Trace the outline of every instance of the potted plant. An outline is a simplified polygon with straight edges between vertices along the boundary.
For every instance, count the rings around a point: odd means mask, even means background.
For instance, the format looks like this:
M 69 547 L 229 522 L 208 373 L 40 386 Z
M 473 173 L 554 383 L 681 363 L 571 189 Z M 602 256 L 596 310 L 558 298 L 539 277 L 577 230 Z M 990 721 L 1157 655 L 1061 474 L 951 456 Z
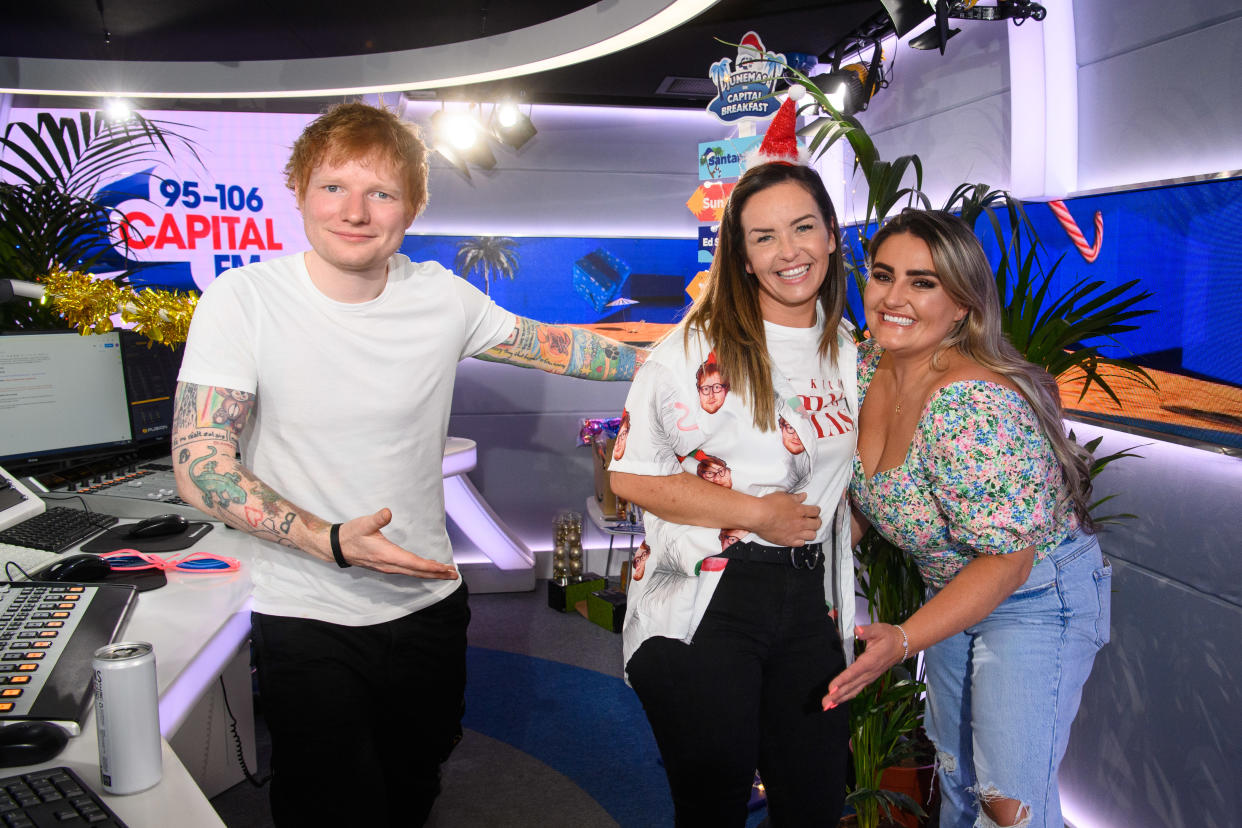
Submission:
M 854 785 L 846 801 L 855 810 L 857 828 L 878 828 L 882 818 L 891 822 L 900 821 L 904 812 L 918 819 L 925 817 L 926 792 L 930 790 L 932 767 L 928 757 L 930 746 L 921 730 L 925 686 L 918 674 L 918 659 L 912 658 L 895 666 L 850 701 L 850 722 Z M 915 611 L 924 600 L 924 582 L 909 556 L 873 531 L 867 532 L 856 550 L 858 591 L 867 603 L 870 622 L 899 623 Z M 905 778 L 899 782 L 893 777 L 900 772 Z
M 136 114 L 125 120 L 112 120 L 95 111 L 60 117 L 42 111 L 33 123 L 10 122 L 0 139 L 0 167 L 5 181 L 0 182 L 0 278 L 38 281 L 56 270 L 87 272 L 118 271 L 112 238 L 119 236 L 123 244 L 129 234 L 116 232 L 126 224 L 124 214 L 114 206 L 121 197 L 106 189 L 123 170 L 135 164 L 151 164 L 172 157 L 172 145 L 178 145 L 197 157 L 191 142 L 174 131 L 175 124 L 146 119 Z M 65 327 L 66 323 L 46 304 L 23 303 L 0 304 L 0 329 L 31 329 Z M 122 284 L 130 271 L 123 269 L 112 278 Z

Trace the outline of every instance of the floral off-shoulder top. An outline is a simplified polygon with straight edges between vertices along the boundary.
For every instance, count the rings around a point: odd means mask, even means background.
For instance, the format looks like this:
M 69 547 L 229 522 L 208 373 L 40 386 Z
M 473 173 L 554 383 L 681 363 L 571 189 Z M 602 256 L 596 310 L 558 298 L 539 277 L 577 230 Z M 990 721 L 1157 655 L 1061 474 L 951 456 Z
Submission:
M 950 383 L 933 393 L 921 415 L 904 464 L 866 477 L 855 453 L 850 491 L 855 504 L 881 534 L 913 556 L 925 581 L 933 588 L 942 588 L 967 563 L 977 555 L 1011 553 L 1034 545 L 1038 562 L 1077 527 L 1077 519 L 1065 498 L 1060 464 L 1030 404 L 1019 392 L 991 382 L 975 380 Z M 870 340 L 858 347 L 859 399 L 860 407 L 884 350 Z

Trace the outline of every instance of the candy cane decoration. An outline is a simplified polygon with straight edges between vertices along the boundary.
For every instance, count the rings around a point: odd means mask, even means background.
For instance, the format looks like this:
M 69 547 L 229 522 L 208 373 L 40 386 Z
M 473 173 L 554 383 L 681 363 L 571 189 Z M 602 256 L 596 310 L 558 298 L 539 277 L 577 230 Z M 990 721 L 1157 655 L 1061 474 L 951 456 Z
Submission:
M 1075 246 L 1086 262 L 1091 263 L 1095 261 L 1099 254 L 1102 242 L 1103 220 L 1102 213 L 1097 210 L 1094 216 L 1095 234 L 1094 244 L 1089 245 L 1065 203 L 1059 200 L 1047 202 L 1059 222 Z

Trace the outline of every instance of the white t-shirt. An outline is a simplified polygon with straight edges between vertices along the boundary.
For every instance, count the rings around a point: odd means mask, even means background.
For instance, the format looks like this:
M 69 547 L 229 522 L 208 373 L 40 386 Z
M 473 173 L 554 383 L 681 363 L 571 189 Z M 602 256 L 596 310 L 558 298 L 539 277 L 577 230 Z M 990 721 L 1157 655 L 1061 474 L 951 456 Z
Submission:
M 820 506 L 823 524 L 816 540 L 825 543 L 825 595 L 836 608 L 848 659 L 852 654 L 854 584 L 847 515 L 842 505 L 856 443 L 856 351 L 847 323 L 838 332 L 838 360 L 818 357 L 822 322 L 811 328 L 788 328 L 765 322 L 765 333 L 774 367 L 773 381 L 778 416 L 793 428 L 762 432 L 755 427 L 749 405 L 722 384 L 718 374 L 699 368 L 714 362 L 703 336 L 691 334 L 688 350 L 679 329 L 656 348 L 636 376 L 626 403 L 627 434 L 619 438 L 609 470 L 649 476 L 665 476 L 688 472 L 758 497 L 774 491 L 807 492 L 807 503 Z M 644 517 L 649 556 L 636 571 L 628 592 L 623 641 L 625 663 L 648 636 L 663 636 L 690 642 L 728 562 L 718 558 L 730 527 L 708 528 L 669 523 L 648 511 Z M 737 539 L 763 543 L 762 538 L 738 531 Z
M 392 256 L 384 292 L 371 301 L 351 305 L 326 298 L 312 283 L 301 253 L 226 272 L 207 288 L 195 309 L 179 381 L 258 393 L 251 422 L 241 436 L 243 464 L 276 492 L 327 521 L 342 522 L 389 507 L 394 519 L 383 531 L 388 540 L 422 557 L 451 564 L 452 554 L 445 528 L 441 464 L 457 363 L 503 342 L 516 325 L 516 317 L 436 262 L 413 263 L 401 253 Z M 459 587 L 461 582 L 382 574 L 360 567 L 344 569 L 297 550 L 250 538 L 255 550 L 253 607 L 258 612 L 358 626 L 390 621 L 437 602 Z M 255 520 L 270 520 L 252 497 Z

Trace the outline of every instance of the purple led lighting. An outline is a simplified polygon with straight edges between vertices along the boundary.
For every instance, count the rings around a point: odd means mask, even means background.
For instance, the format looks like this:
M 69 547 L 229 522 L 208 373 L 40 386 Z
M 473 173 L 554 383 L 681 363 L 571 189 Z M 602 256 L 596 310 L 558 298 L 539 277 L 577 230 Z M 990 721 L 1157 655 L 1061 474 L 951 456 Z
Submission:
M 1069 795 L 1062 789 L 1061 796 L 1062 815 L 1065 822 L 1073 828 L 1116 828 L 1115 824 L 1110 822 L 1102 815 L 1097 814 L 1080 803 L 1074 801 L 1073 797 Z
M 248 598 L 242 609 L 230 618 L 194 659 L 160 697 L 159 712 L 161 734 L 164 739 L 170 738 L 181 726 L 190 712 L 210 685 L 224 672 L 226 666 L 249 639 L 251 630 L 251 602 Z
M 1010 88 L 1011 154 L 1010 167 L 1011 187 L 1020 198 L 1061 198 L 1077 190 L 1078 145 L 1076 49 L 1072 15 L 1050 15 L 1041 25 L 1019 26 L 1008 24 L 1008 50 L 1011 84 Z
M 489 506 L 466 476 L 460 474 L 444 478 L 444 493 L 446 513 L 454 522 L 485 555 L 502 570 L 532 569 L 536 560 L 528 547 L 510 531 L 503 521 Z
M 477 464 L 477 446 L 475 442 L 466 438 L 448 437 L 446 443 L 442 465 L 442 475 L 446 477 L 467 472 L 475 468 Z

